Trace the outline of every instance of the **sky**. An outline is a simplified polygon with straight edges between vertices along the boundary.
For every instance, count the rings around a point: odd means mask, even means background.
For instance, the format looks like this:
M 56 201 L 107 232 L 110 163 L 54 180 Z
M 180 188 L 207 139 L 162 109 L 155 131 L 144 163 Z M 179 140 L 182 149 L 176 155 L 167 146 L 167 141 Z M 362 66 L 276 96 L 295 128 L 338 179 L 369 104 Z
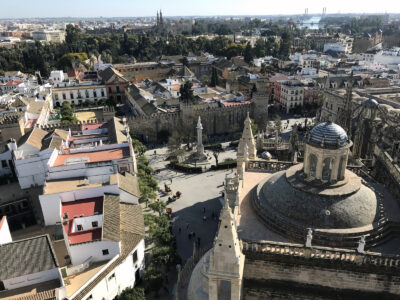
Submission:
M 162 9 L 164 16 L 196 16 L 219 15 L 254 15 L 287 14 L 303 14 L 306 7 L 310 13 L 321 13 L 324 6 L 328 13 L 400 13 L 400 0 L 394 0 L 315 0 L 288 0 L 284 1 L 268 0 L 149 0 L 145 1 L 141 0 L 22 0 L 0 0 L 0 18 L 58 17 L 122 17 L 155 16 L 157 9 Z

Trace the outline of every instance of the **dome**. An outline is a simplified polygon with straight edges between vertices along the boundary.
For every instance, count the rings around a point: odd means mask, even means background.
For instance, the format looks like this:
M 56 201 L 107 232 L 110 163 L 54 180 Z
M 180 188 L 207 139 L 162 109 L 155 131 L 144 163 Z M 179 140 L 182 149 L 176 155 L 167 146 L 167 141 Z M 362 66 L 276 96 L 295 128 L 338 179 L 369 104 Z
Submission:
M 344 187 L 340 188 L 340 192 L 335 195 L 322 195 L 319 193 L 315 194 L 309 190 L 302 190 L 295 187 L 287 180 L 285 170 L 275 174 L 264 183 L 259 191 L 259 198 L 263 206 L 270 211 L 272 215 L 279 216 L 287 222 L 304 228 L 311 227 L 315 228 L 336 229 L 357 228 L 372 224 L 376 218 L 377 200 L 375 193 L 369 188 L 361 184 L 359 189 L 352 193 L 348 193 L 344 191 Z
M 334 146 L 338 145 L 338 136 L 339 138 L 339 145 L 341 146 L 345 145 L 348 141 L 348 137 L 344 129 L 338 125 L 334 123 L 330 122 L 324 122 L 314 127 L 311 131 L 311 141 L 318 144 L 321 144 L 324 137 L 324 144 Z
M 364 107 L 371 108 L 376 108 L 378 106 L 378 102 L 376 100 L 372 99 L 366 99 L 368 100 L 364 100 L 362 103 L 363 108 Z

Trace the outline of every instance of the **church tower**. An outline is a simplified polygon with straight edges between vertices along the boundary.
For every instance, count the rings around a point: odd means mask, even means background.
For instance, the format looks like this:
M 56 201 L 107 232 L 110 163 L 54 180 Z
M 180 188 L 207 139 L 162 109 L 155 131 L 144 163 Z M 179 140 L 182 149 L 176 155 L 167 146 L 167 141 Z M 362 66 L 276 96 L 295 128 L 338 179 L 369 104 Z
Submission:
M 245 145 L 247 145 L 248 157 L 251 160 L 256 158 L 256 152 L 257 154 L 255 140 L 252 131 L 251 126 L 251 122 L 252 122 L 248 113 L 246 119 L 244 123 L 244 128 L 241 139 L 240 139 L 238 148 L 237 159 L 237 173 L 240 174 L 242 173 L 243 164 L 245 155 Z
M 216 300 L 221 299 L 222 294 L 224 299 L 229 295 L 231 300 L 240 300 L 242 297 L 242 284 L 244 264 L 245 257 L 242 252 L 240 242 L 237 234 L 235 222 L 227 197 L 225 197 L 225 205 L 221 211 L 220 220 L 220 224 L 217 235 L 214 241 L 214 244 L 210 254 L 209 266 L 207 274 L 208 280 L 208 290 L 209 300 Z

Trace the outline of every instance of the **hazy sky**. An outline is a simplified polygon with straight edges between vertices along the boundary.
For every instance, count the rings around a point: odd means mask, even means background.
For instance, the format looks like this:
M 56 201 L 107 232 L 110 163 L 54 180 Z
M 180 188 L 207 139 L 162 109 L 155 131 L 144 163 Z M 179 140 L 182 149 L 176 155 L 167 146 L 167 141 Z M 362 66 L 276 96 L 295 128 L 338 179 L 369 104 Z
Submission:
M 302 14 L 307 7 L 310 13 L 321 13 L 323 7 L 327 7 L 327 13 L 347 13 L 351 12 L 368 13 L 383 13 L 387 12 L 400 13 L 400 0 L 330 0 L 289 0 L 285 1 L 267 0 L 146 0 L 42 0 L 0 0 L 0 18 L 37 17 L 99 17 L 154 16 L 157 9 L 162 9 L 165 16 L 219 15 L 252 15 L 275 14 Z

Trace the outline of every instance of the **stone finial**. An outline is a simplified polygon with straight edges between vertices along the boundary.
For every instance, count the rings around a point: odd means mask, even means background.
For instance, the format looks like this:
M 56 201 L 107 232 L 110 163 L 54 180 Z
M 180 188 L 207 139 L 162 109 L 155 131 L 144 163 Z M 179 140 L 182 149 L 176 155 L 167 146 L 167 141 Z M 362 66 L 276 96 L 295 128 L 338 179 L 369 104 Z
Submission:
M 198 120 L 196 128 L 199 129 L 203 130 L 201 129 L 203 129 L 201 121 L 201 117 L 199 115 Z
M 312 237 L 313 239 L 312 233 L 312 229 L 310 228 L 309 227 L 306 238 L 306 242 L 305 246 L 309 248 L 312 247 Z
M 365 236 L 364 234 L 363 237 L 362 235 L 358 243 L 357 252 L 360 253 L 365 253 L 365 247 L 366 243 Z

